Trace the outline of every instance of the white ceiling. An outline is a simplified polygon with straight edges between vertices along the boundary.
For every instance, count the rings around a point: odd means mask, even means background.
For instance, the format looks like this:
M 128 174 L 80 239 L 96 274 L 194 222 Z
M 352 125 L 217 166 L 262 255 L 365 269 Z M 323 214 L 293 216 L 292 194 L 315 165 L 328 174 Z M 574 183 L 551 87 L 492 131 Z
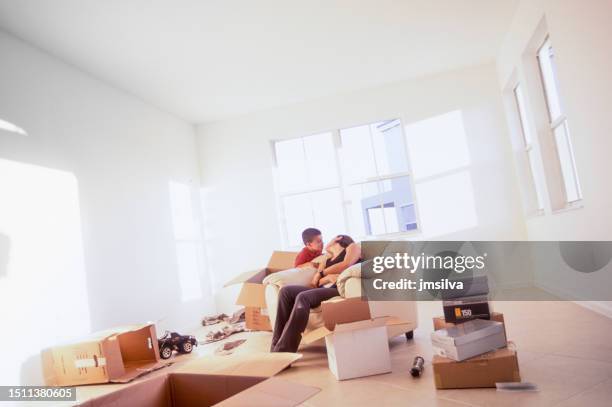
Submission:
M 517 0 L 283 0 L 279 1 L 265 0 L 0 0 L 0 26 L 7 31 L 116 86 L 122 88 L 163 109 L 196 123 L 222 119 L 238 115 L 348 91 L 492 60 L 514 13 Z

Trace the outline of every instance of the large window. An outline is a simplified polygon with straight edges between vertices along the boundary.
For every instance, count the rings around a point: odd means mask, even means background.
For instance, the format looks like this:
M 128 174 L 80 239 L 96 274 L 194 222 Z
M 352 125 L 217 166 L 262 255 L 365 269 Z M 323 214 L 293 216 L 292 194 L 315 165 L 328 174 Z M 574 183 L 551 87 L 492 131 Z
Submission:
M 526 99 L 521 84 L 519 83 L 514 87 L 513 92 L 514 101 L 516 105 L 520 127 L 520 131 L 522 138 L 522 142 L 530 176 L 537 200 L 537 208 L 539 212 L 544 209 L 544 202 L 542 194 L 535 178 L 536 171 L 534 165 L 536 158 L 536 154 L 533 143 L 534 139 L 528 123 L 526 108 Z
M 555 56 L 554 51 L 549 38 L 546 39 L 537 52 L 537 57 L 547 105 L 549 123 L 552 137 L 553 137 L 559 163 L 565 194 L 566 204 L 581 200 L 582 195 L 576 169 L 568 124 L 560 98 Z
M 406 145 L 400 121 L 396 119 L 309 136 L 275 142 L 276 175 L 284 236 L 287 247 L 301 246 L 301 231 L 307 227 L 317 226 L 329 237 L 341 233 L 347 233 L 356 238 L 405 232 L 417 229 L 417 224 Z

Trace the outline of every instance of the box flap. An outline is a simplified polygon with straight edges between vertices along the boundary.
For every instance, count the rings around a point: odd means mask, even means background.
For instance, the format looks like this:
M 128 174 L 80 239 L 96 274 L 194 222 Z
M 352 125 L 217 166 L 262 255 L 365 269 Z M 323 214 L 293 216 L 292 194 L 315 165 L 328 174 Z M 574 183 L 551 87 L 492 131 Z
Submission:
M 297 252 L 283 251 L 274 251 L 271 256 L 268 262 L 267 267 L 269 273 L 273 272 L 285 270 L 289 269 L 294 267 L 295 258 L 297 257 Z
M 233 285 L 248 282 L 252 282 L 261 283 L 266 275 L 266 269 L 256 269 L 258 270 L 253 270 L 242 273 L 225 283 L 223 287 L 227 287 Z
M 237 300 L 236 301 L 236 305 L 241 305 L 247 307 L 265 308 L 267 307 L 265 299 L 265 285 L 256 283 L 248 283 L 244 283 Z
M 156 370 L 158 370 L 169 365 L 171 362 L 145 362 L 141 363 L 136 363 L 129 365 L 125 365 L 125 373 L 118 377 L 111 378 L 109 381 L 113 383 L 127 383 L 133 380 L 138 377 Z
M 358 321 L 371 319 L 371 314 L 368 301 L 362 301 L 359 297 L 355 297 L 337 301 L 328 301 L 321 304 L 322 317 L 326 328 L 332 332 L 335 328 L 336 324 L 341 324 Z
M 381 317 L 379 318 L 373 318 L 373 319 L 357 321 L 343 324 L 337 324 L 335 328 L 334 332 L 344 332 L 356 330 L 373 328 L 383 326 L 385 326 L 388 319 L 387 317 Z
M 221 402 L 217 406 L 229 407 L 258 406 L 291 407 L 299 405 L 320 391 L 320 389 L 315 387 L 294 383 L 278 378 L 270 378 L 247 389 Z
M 278 373 L 294 362 L 301 358 L 302 354 L 292 353 L 278 353 L 258 352 L 260 353 L 236 354 L 221 356 L 207 356 L 199 358 L 182 366 L 177 372 L 194 373 L 219 374 L 239 376 L 270 377 Z
M 330 330 L 324 326 L 308 332 L 302 336 L 302 343 L 306 344 L 310 344 L 335 332 L 345 332 L 354 330 L 371 328 L 388 325 L 388 322 L 392 320 L 390 317 L 381 317 L 379 318 L 369 319 L 341 324 L 337 324 L 334 330 Z

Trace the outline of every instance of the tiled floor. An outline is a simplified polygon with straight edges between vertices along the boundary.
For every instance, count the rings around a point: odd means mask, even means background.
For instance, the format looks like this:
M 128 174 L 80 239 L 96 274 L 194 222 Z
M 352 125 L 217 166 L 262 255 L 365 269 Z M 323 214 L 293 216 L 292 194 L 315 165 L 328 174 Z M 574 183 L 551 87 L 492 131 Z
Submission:
M 612 406 L 612 320 L 569 302 L 499 302 L 494 304 L 494 310 L 504 313 L 508 338 L 516 344 L 522 379 L 537 384 L 539 392 L 507 393 L 486 389 L 435 390 L 430 362 L 432 355 L 429 336 L 433 328 L 431 318 L 440 313 L 440 303 L 424 302 L 419 304 L 419 327 L 412 342 L 398 336 L 390 344 L 393 373 L 338 382 L 328 369 L 325 348 L 321 346 L 311 346 L 300 349 L 304 357 L 277 376 L 284 379 L 321 388 L 320 392 L 305 403 L 307 407 L 338 405 L 363 406 L 513 406 Z M 250 332 L 236 335 L 230 339 L 246 338 L 247 342 L 240 346 L 235 352 L 267 351 L 271 334 L 264 332 Z M 416 354 L 423 356 L 427 363 L 422 377 L 415 379 L 410 376 L 409 369 Z M 178 363 L 202 355 L 211 353 L 224 342 L 199 347 L 194 355 L 176 357 Z M 97 393 L 94 385 L 79 391 L 80 400 L 89 392 Z M 202 327 L 196 334 L 202 340 L 207 330 Z

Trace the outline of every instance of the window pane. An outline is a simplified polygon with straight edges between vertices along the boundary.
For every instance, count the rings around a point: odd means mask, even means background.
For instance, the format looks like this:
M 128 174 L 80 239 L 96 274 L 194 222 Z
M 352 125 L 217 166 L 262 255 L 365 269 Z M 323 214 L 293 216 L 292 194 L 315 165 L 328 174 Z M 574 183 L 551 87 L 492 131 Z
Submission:
M 462 115 L 460 111 L 454 111 L 407 125 L 405 130 L 413 172 L 416 179 L 428 177 L 470 165 L 470 158 Z
M 340 156 L 341 158 L 343 179 L 350 183 L 351 182 L 361 181 L 376 176 L 376 169 L 374 161 L 374 157 L 372 141 L 370 135 L 370 129 L 368 125 L 340 130 L 341 145 Z
M 297 195 L 288 196 L 283 198 L 283 204 L 285 217 L 287 238 L 289 246 L 293 247 L 302 245 L 301 234 L 304 229 L 310 227 L 314 226 L 313 210 L 309 194 L 299 194 Z
M 403 176 L 375 183 L 367 183 L 353 186 L 348 189 L 348 210 L 351 232 L 357 236 L 386 234 L 416 229 L 416 218 L 409 176 Z
M 367 213 L 368 209 L 380 207 L 382 203 L 379 192 L 377 182 L 370 182 L 349 187 L 346 191 L 346 203 L 350 234 L 355 237 L 365 236 L 371 234 L 369 224 Z
M 331 132 L 307 137 L 303 138 L 306 157 L 306 168 L 308 172 L 307 177 L 310 188 L 320 188 L 338 184 L 338 171 L 336 161 L 335 149 Z
M 572 202 L 581 199 L 581 193 L 579 189 L 576 171 L 575 170 L 573 155 L 567 130 L 567 122 L 565 121 L 554 129 L 554 133 L 560 165 L 564 183 L 567 202 Z
M 312 193 L 312 199 L 314 218 L 314 226 L 322 231 L 324 240 L 327 241 L 334 236 L 347 233 L 342 202 L 341 194 L 339 189 L 332 189 Z
M 408 162 L 405 144 L 400 123 L 398 119 L 383 122 L 375 123 L 370 126 L 375 157 L 375 161 L 378 175 L 382 176 L 408 172 Z
M 530 174 L 532 179 L 537 199 L 537 209 L 544 209 L 544 202 L 542 194 L 537 184 L 535 176 L 536 172 L 535 168 L 534 161 L 536 157 L 534 150 L 529 150 L 527 153 L 527 159 L 529 163 Z
M 558 83 L 556 75 L 556 70 L 553 49 L 548 38 L 538 52 L 538 59 L 546 95 L 547 104 L 551 122 L 553 122 L 561 116 L 562 112 L 558 90 Z
M 521 86 L 517 85 L 517 86 L 514 90 L 515 99 L 519 115 L 521 131 L 523 138 L 525 146 L 531 145 L 532 141 L 532 137 L 529 128 L 527 120 L 524 95 Z
M 304 189 L 307 179 L 307 175 L 303 140 L 300 138 L 289 140 L 276 142 L 275 147 L 277 166 L 277 172 L 280 192 L 285 192 L 295 190 Z

